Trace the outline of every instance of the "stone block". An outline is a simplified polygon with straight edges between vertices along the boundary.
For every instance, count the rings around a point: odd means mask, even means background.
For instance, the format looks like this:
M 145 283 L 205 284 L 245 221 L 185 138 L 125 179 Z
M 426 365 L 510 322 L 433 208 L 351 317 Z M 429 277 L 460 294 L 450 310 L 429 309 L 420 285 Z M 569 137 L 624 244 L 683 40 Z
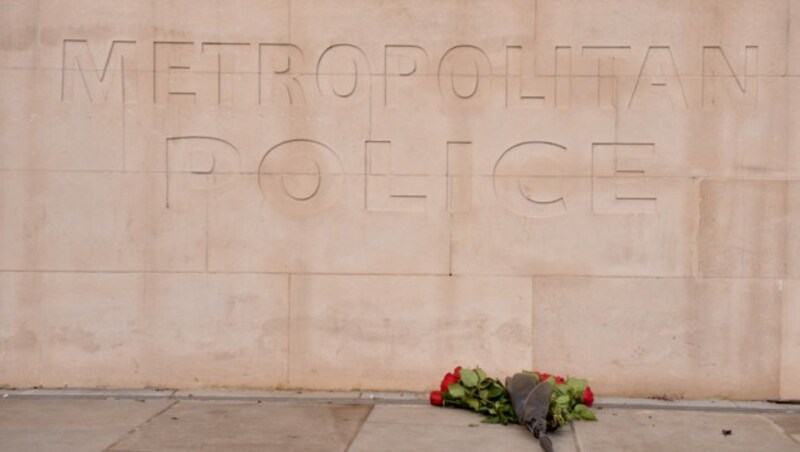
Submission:
M 789 280 L 784 283 L 782 298 L 782 311 L 781 316 L 782 320 L 780 394 L 780 399 L 793 400 L 800 400 L 800 363 L 800 357 L 797 352 L 800 347 L 800 282 L 796 280 Z M 796 429 L 799 433 L 800 429 Z
M 43 385 L 47 387 L 186 387 L 227 385 L 269 387 L 285 384 L 287 367 L 287 280 L 286 276 L 134 273 L 80 273 L 16 272 L 2 274 L 2 307 L 10 323 L 1 338 L 9 364 L 0 374 L 0 383 L 21 386 Z M 192 300 L 191 310 L 181 303 L 186 299 Z
M 195 210 L 184 207 L 166 208 L 165 174 L 126 173 L 9 171 L 2 174 L 2 207 L 4 227 L 0 232 L 0 270 L 116 271 L 175 270 L 201 270 L 206 268 L 206 212 L 202 202 L 197 202 Z M 204 194 L 196 191 L 183 195 L 193 200 Z
M 288 364 L 288 279 L 286 275 L 240 274 L 196 274 L 149 274 L 141 306 L 145 334 L 142 340 L 143 358 L 143 381 L 146 386 L 190 388 L 227 386 L 265 388 L 286 385 Z M 185 300 L 192 300 L 188 310 Z
M 326 389 L 360 389 L 426 390 L 439 382 L 443 374 L 457 365 L 472 366 L 479 365 L 492 375 L 508 375 L 528 365 L 531 351 L 530 306 L 530 280 L 526 278 L 489 277 L 375 276 L 299 275 L 291 279 L 290 385 Z
M 713 398 L 772 399 L 776 397 L 781 365 L 781 288 L 779 282 L 768 280 L 652 278 L 535 277 L 533 293 L 533 362 L 536 369 L 556 374 L 587 377 L 597 395 L 660 396 L 670 398 Z
M 658 58 L 656 52 L 669 52 L 680 76 L 701 75 L 703 66 L 704 48 L 721 49 L 732 66 L 741 67 L 748 46 L 758 47 L 758 74 L 772 76 L 785 74 L 790 0 L 755 2 L 746 0 L 695 2 L 687 0 L 669 4 L 655 1 L 633 3 L 621 0 L 587 5 L 582 1 L 539 0 L 536 6 L 536 45 L 537 73 L 553 75 L 555 68 L 554 47 L 569 48 L 573 60 L 573 74 L 596 75 L 598 70 L 598 59 L 615 59 L 615 72 L 620 75 L 638 75 L 649 58 Z
M 707 277 L 762 277 L 783 278 L 787 272 L 787 183 L 779 181 L 724 180 L 705 180 L 700 183 L 700 198 L 698 244 L 698 272 Z
M 453 229 L 453 267 L 455 273 L 468 273 L 555 275 L 564 274 L 597 275 L 679 276 L 691 274 L 694 239 L 692 233 L 694 228 L 697 190 L 696 182 L 686 179 L 607 177 L 496 177 L 474 177 L 474 206 L 471 212 L 454 214 Z

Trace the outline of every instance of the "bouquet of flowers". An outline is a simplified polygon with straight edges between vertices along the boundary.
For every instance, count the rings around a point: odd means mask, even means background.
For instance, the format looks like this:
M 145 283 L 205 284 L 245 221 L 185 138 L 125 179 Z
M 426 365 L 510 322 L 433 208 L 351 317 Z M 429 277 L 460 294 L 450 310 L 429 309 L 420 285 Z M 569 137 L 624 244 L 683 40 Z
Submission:
M 500 380 L 489 377 L 481 368 L 465 369 L 459 366 L 444 376 L 439 389 L 430 393 L 430 402 L 434 405 L 468 409 L 482 414 L 486 417 L 483 422 L 488 423 L 512 424 L 519 423 L 511 401 L 510 395 L 505 385 Z M 547 418 L 548 431 L 552 431 L 574 420 L 597 420 L 595 415 L 590 408 L 594 401 L 594 395 L 586 379 L 555 376 L 542 372 L 521 371 L 525 374 L 530 375 L 540 382 L 548 382 L 553 386 Z

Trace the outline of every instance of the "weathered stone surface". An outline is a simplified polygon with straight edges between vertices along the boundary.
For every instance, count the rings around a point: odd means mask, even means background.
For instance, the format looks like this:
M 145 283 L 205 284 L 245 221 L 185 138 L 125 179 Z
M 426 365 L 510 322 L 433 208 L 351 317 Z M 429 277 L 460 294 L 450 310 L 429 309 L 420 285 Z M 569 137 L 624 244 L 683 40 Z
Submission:
M 795 361 L 795 284 L 800 275 L 800 111 L 800 8 L 796 0 L 723 0 L 693 1 L 461 0 L 382 2 L 367 0 L 96 1 L 4 0 L 0 11 L 0 315 L 0 383 L 96 386 L 302 386 L 331 389 L 427 389 L 453 364 L 478 364 L 500 373 L 550 365 L 592 376 L 611 395 L 684 394 L 731 397 L 796 397 L 800 373 Z M 671 369 L 657 387 L 636 387 L 637 377 L 654 375 L 660 369 Z M 698 386 L 688 379 L 693 365 L 710 375 Z M 615 314 L 609 328 L 592 321 L 606 317 L 609 307 Z M 653 321 L 653 313 L 673 316 L 667 325 Z M 618 357 L 603 341 L 621 341 Z
M 781 365 L 781 284 L 766 280 L 648 278 L 538 277 L 534 279 L 533 300 L 534 363 L 537 368 L 560 374 L 587 376 L 598 394 L 635 394 L 673 398 L 697 398 L 706 396 L 724 398 L 771 399 L 776 397 Z
M 93 273 L 70 274 L 62 273 L 21 272 L 0 274 L 0 309 L 3 328 L 0 334 L 4 363 L 0 383 L 22 387 L 40 385 L 52 387 L 111 386 L 191 387 L 207 385 L 240 385 L 264 387 L 285 384 L 287 374 L 288 278 L 278 275 L 240 275 Z M 193 301 L 189 307 L 183 304 L 183 296 Z
M 508 375 L 531 364 L 530 280 L 526 278 L 498 277 L 467 278 L 463 277 L 396 276 L 317 276 L 292 276 L 291 287 L 290 385 L 326 389 L 336 388 L 391 389 L 396 390 L 425 388 L 440 380 L 443 370 L 458 365 L 479 365 L 494 375 Z
M 788 50 L 788 74 L 793 75 L 800 75 L 800 8 L 796 2 L 789 1 L 790 13 L 789 45 Z
M 800 373 L 800 356 L 798 352 L 800 348 L 800 280 L 789 280 L 784 284 L 782 298 L 782 340 L 780 392 L 780 398 L 791 400 L 800 400 L 800 382 L 797 377 Z
M 711 277 L 766 277 L 781 278 L 787 275 L 787 183 L 779 181 L 702 181 L 700 193 L 700 219 L 698 239 L 698 266 L 700 275 Z

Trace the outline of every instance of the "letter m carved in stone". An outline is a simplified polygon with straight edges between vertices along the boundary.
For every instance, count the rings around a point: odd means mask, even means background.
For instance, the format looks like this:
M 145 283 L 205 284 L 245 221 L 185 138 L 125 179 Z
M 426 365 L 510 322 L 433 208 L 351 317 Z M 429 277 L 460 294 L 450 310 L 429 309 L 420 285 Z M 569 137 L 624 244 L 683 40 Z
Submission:
M 70 102 L 86 99 L 91 103 L 124 102 L 130 103 L 136 101 L 136 62 L 135 57 L 136 41 L 113 40 L 104 59 L 94 46 L 90 46 L 89 41 L 76 39 L 64 39 L 63 46 L 61 101 Z

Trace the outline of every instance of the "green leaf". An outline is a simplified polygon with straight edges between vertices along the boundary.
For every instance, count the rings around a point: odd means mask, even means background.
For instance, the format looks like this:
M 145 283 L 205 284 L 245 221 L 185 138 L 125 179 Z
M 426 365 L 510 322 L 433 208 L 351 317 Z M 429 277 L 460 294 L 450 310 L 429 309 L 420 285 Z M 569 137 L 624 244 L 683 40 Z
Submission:
M 485 389 L 483 389 L 479 391 L 479 397 L 482 399 L 488 399 L 489 393 L 489 391 Z
M 569 387 L 575 390 L 578 394 L 582 394 L 585 389 L 588 385 L 588 381 L 584 379 L 574 378 L 569 378 L 566 383 Z
M 583 420 L 595 421 L 597 420 L 596 416 L 586 405 L 582 404 L 577 404 L 574 409 L 574 413 L 576 418 Z
M 460 375 L 462 384 L 467 387 L 474 387 L 478 384 L 479 380 L 478 374 L 474 371 L 470 369 L 462 369 Z
M 453 383 L 448 386 L 448 393 L 454 398 L 459 398 L 464 397 L 465 393 L 466 393 L 465 389 L 461 384 L 457 383 Z
M 488 395 L 490 399 L 494 399 L 500 396 L 505 392 L 503 388 L 496 384 L 491 385 L 488 390 Z
M 571 399 L 571 397 L 570 396 L 565 394 L 566 395 L 561 395 L 556 398 L 556 403 L 560 405 L 568 405 Z
M 467 397 L 465 400 L 469 407 L 476 411 L 478 411 L 480 407 L 480 402 L 476 399 L 471 397 Z
M 479 381 L 482 381 L 486 379 L 487 377 L 486 373 L 480 368 L 476 368 L 475 371 L 479 379 Z

